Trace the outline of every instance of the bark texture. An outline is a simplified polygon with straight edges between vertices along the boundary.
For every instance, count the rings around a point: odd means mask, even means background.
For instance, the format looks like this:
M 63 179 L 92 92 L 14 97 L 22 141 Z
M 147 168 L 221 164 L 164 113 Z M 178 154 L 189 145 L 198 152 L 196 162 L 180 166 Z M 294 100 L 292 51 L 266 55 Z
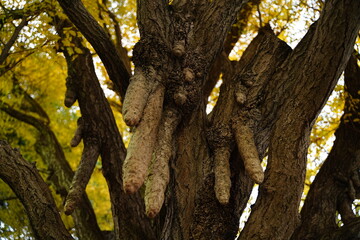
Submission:
M 2 180 L 10 186 L 23 204 L 28 215 L 34 235 L 38 239 L 73 239 L 65 227 L 61 219 L 50 191 L 48 187 L 39 174 L 35 166 L 25 161 L 22 157 L 19 152 L 11 148 L 5 141 L 1 140 L 0 143 L 0 176 Z
M 239 35 L 234 24 L 238 15 L 249 16 L 247 1 L 237 0 L 221 0 L 213 1 L 197 0 L 189 1 L 137 0 L 137 19 L 141 38 L 133 49 L 134 76 L 130 78 L 127 66 L 104 31 L 87 11 L 80 1 L 58 0 L 66 14 L 93 46 L 101 58 L 110 77 L 120 92 L 122 100 L 125 94 L 123 111 L 125 122 L 135 129 L 127 154 L 115 122 L 113 115 L 96 76 L 90 52 L 82 43 L 81 38 L 71 38 L 72 43 L 84 53 L 75 56 L 62 49 L 67 60 L 68 70 L 66 105 L 70 106 L 78 99 L 82 117 L 72 142 L 73 147 L 82 139 L 85 146 L 78 174 L 73 183 L 73 189 L 78 188 L 77 192 L 82 192 L 96 162 L 97 154 L 101 155 L 103 170 L 110 192 L 116 239 L 234 239 L 238 231 L 239 219 L 249 198 L 254 182 L 260 183 L 259 194 L 249 219 L 239 239 L 289 239 L 300 222 L 298 211 L 304 180 L 308 139 L 313 122 L 326 101 L 349 58 L 355 39 L 360 27 L 360 2 L 356 0 L 328 0 L 320 17 L 294 50 L 275 36 L 269 26 L 262 27 L 258 35 L 247 48 L 239 62 L 230 62 L 227 56 Z M 348 225 L 332 233 L 334 237 L 345 232 L 348 226 L 353 226 L 346 236 L 350 236 L 358 224 L 349 213 L 349 192 L 342 192 L 336 202 L 336 208 Z M 219 99 L 212 113 L 207 116 L 204 98 L 208 96 L 221 71 L 223 76 Z M 60 19 L 56 26 L 61 38 L 63 26 L 72 27 L 68 21 Z M 268 153 L 268 165 L 264 174 L 260 162 Z M 140 192 L 146 181 L 145 198 L 146 209 Z M 358 187 L 355 183 L 358 179 L 352 178 L 348 185 Z M 318 234 L 326 239 L 332 235 Z M 92 162 L 85 161 L 90 154 Z M 260 1 L 250 1 L 254 5 Z
M 311 186 L 305 202 L 301 212 L 301 224 L 294 233 L 292 239 L 320 239 L 322 235 L 332 234 L 338 227 L 335 220 L 338 211 L 345 226 L 348 230 L 360 232 L 358 225 L 353 220 L 355 216 L 351 208 L 353 200 L 359 196 L 360 191 L 359 186 L 360 150 L 360 135 L 359 131 L 360 127 L 359 121 L 360 117 L 359 113 L 360 107 L 360 69 L 354 56 L 352 56 L 349 61 L 345 70 L 345 101 L 344 112 L 339 126 L 335 133 L 336 139 L 332 149 L 328 157 L 325 161 Z M 341 237 L 340 232 L 344 233 L 347 231 L 340 231 L 334 235 Z M 347 227 L 350 222 L 353 227 Z M 349 239 L 345 234 L 343 239 Z M 332 239 L 328 237 L 324 239 Z

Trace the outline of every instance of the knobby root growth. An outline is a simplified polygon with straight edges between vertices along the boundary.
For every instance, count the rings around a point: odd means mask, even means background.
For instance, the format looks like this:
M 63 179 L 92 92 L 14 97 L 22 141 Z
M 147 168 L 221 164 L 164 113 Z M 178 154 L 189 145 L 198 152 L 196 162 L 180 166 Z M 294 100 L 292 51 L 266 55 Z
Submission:
M 169 109 L 164 112 L 162 120 L 160 124 L 159 131 L 156 144 L 155 149 L 150 168 L 148 178 L 146 182 L 145 199 L 146 212 L 147 216 L 152 218 L 156 216 L 159 212 L 164 202 L 165 196 L 165 191 L 170 178 L 169 161 L 173 155 L 174 133 L 180 121 L 180 115 L 174 110 Z
M 130 193 L 135 193 L 141 186 L 145 180 L 156 140 L 156 137 L 158 132 L 158 128 L 162 113 L 164 94 L 164 86 L 158 83 L 155 91 L 150 95 L 146 106 L 144 110 L 144 114 L 133 135 L 129 144 L 126 158 L 123 167 L 123 183 L 125 192 Z
M 252 130 L 245 124 L 240 121 L 233 126 L 238 149 L 241 156 L 244 162 L 245 169 L 249 176 L 255 183 L 259 184 L 263 182 L 264 178 L 264 174 L 259 157 L 257 149 L 255 144 L 254 137 Z
M 216 196 L 218 200 L 221 204 L 227 204 L 229 200 L 230 196 L 230 192 L 231 182 L 230 175 L 231 177 L 229 158 L 230 160 L 230 146 L 223 146 L 225 147 L 217 148 L 214 150 L 215 168 L 215 184 L 214 188 Z

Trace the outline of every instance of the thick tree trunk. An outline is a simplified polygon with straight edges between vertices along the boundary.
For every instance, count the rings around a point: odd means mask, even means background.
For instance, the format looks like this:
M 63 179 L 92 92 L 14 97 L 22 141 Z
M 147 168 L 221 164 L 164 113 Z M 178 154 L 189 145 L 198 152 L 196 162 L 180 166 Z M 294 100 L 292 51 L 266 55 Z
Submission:
M 0 141 L 0 178 L 10 186 L 23 204 L 27 212 L 34 235 L 38 239 L 56 239 L 60 240 L 65 239 L 73 239 L 65 227 L 61 219 L 50 191 L 47 184 L 42 179 L 35 166 L 24 160 L 18 151 L 14 150 L 4 141 Z
M 358 67 L 356 58 L 351 57 L 345 71 L 345 94 L 346 98 L 345 102 L 344 113 L 339 126 L 335 133 L 336 139 L 333 147 L 328 157 L 325 161 L 311 186 L 301 212 L 301 224 L 294 233 L 292 239 L 297 240 L 308 239 L 315 240 L 338 229 L 338 225 L 335 222 L 337 211 L 341 214 L 341 218 L 346 227 L 355 217 L 351 208 L 351 204 L 360 192 L 359 185 L 360 151 L 360 126 L 359 122 L 360 98 L 360 68 Z M 348 230 L 352 228 L 352 232 L 360 232 L 358 224 L 353 224 L 353 227 L 347 227 Z M 349 239 L 344 235 L 344 239 Z

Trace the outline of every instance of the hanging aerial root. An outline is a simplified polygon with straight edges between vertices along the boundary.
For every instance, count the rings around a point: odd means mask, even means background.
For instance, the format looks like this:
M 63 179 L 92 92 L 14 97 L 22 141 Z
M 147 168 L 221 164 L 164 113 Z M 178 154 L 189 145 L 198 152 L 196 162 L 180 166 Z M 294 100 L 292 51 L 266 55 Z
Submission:
M 144 109 L 147 103 L 149 95 L 152 91 L 153 83 L 147 80 L 144 73 L 141 68 L 136 68 L 134 75 L 131 77 L 129 86 L 126 93 L 123 105 L 123 116 L 125 123 L 129 126 L 136 126 L 140 121 L 143 115 Z M 155 74 L 152 71 L 150 74 L 151 75 Z
M 84 193 L 91 176 L 96 164 L 97 160 L 99 156 L 99 148 L 97 145 L 89 144 L 85 144 L 81 160 L 78 168 L 75 174 L 68 194 L 66 198 L 64 209 L 66 215 L 71 215 L 80 202 Z
M 83 129 L 84 127 L 83 119 L 81 116 L 77 121 L 77 126 L 78 126 L 76 130 L 75 134 L 70 143 L 71 147 L 76 147 L 81 142 Z
M 76 102 L 77 98 L 77 96 L 75 88 L 72 77 L 68 76 L 66 79 L 66 89 L 65 96 L 64 105 L 69 108 Z
M 261 166 L 261 162 L 259 158 L 257 149 L 255 145 L 253 133 L 251 129 L 245 124 L 239 121 L 233 127 L 238 148 L 240 154 L 244 162 L 245 169 L 249 176 L 255 183 L 259 184 L 263 182 L 264 178 L 264 174 L 263 170 Z
M 221 204 L 227 204 L 229 200 L 230 196 L 231 181 L 230 176 L 231 176 L 229 158 L 230 160 L 230 146 L 225 146 L 223 147 L 214 149 L 215 169 L 215 184 L 214 188 L 216 196 L 218 200 Z
M 151 164 L 148 178 L 146 182 L 145 199 L 146 215 L 151 218 L 155 217 L 159 212 L 164 202 L 165 195 L 165 191 L 170 177 L 169 162 L 173 154 L 173 144 L 174 133 L 180 121 L 180 117 L 178 113 L 174 110 L 166 110 L 163 115 L 160 125 L 154 153 Z
M 135 193 L 140 188 L 144 181 L 148 170 L 157 136 L 159 123 L 161 118 L 164 95 L 164 87 L 160 84 L 158 84 L 154 92 L 150 95 L 144 111 L 144 115 L 137 127 L 130 141 L 126 158 L 123 167 L 123 183 L 125 192 L 130 193 Z

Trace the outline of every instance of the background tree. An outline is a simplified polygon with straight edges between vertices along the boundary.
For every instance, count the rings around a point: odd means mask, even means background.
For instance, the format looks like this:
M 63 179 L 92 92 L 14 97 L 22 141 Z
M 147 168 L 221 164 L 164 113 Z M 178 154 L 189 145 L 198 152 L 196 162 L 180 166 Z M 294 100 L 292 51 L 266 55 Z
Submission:
M 122 24 L 134 15 L 124 13 L 133 2 L 58 0 L 66 16 L 54 1 L 37 1 L 2 3 L 1 27 L 6 30 L 1 41 L 3 46 L 0 58 L 2 83 L 0 108 L 4 117 L 4 137 L 13 142 L 25 139 L 23 154 L 30 161 L 38 156 L 30 152 L 32 144 L 43 161 L 44 175 L 64 201 L 61 213 L 72 214 L 77 236 L 86 239 L 235 239 L 239 229 L 239 222 L 255 183 L 259 184 L 259 193 L 248 220 L 240 235 L 240 239 L 353 239 L 359 232 L 358 220 L 350 208 L 359 191 L 358 169 L 359 153 L 357 142 L 359 67 L 355 59 L 349 61 L 360 26 L 360 2 L 356 0 L 332 0 L 315 2 L 222 0 L 218 1 L 162 1 L 137 1 L 136 14 L 140 36 L 129 58 L 122 41 L 130 31 L 121 31 Z M 12 189 L 25 206 L 35 237 L 45 240 L 61 228 L 56 239 L 71 238 L 66 229 L 73 225 L 65 216 L 61 221 L 51 196 L 38 174 L 24 163 L 20 155 L 1 142 L 1 177 Z M 299 211 L 305 180 L 307 153 L 311 128 L 347 64 L 345 113 L 338 130 L 336 144 L 311 187 L 300 216 Z M 100 168 L 108 186 L 114 232 L 100 231 L 94 212 L 85 191 L 91 176 L 97 173 Z M 286 32 L 292 21 L 300 16 L 299 9 L 304 6 L 315 15 L 320 15 L 294 49 L 281 39 L 288 39 Z M 229 55 L 242 34 L 247 31 L 256 36 L 246 48 L 239 61 L 229 59 Z M 95 51 L 103 64 L 100 68 L 106 85 L 116 93 L 107 99 L 97 77 L 91 51 Z M 125 123 L 133 130 L 127 149 L 119 130 L 124 130 L 124 123 L 117 122 L 120 108 Z M 223 82 L 219 90 L 215 88 L 218 98 L 213 110 L 207 115 L 206 109 L 208 98 L 220 78 Z M 75 132 L 70 144 L 73 148 L 83 140 L 83 148 L 79 165 L 71 159 L 78 158 L 67 146 L 70 132 Z M 38 192 L 44 191 L 49 208 L 39 212 L 44 202 Z M 22 132 L 13 128 L 24 123 L 35 127 Z M 24 192 L 27 183 L 34 187 L 33 196 Z M 340 228 L 335 221 L 339 212 L 344 226 Z M 77 131 L 73 128 L 78 109 L 82 115 L 77 120 Z M 267 163 L 265 173 L 260 162 L 266 156 Z M 52 231 L 43 231 L 44 218 Z M 59 78 L 66 79 L 66 91 L 60 84 Z M 66 110 L 59 102 L 64 92 Z M 281 6 L 281 11 L 275 12 L 271 4 Z M 74 176 L 70 164 L 77 167 Z M 40 81 L 46 75 L 51 81 Z M 13 181 L 15 176 L 25 181 Z M 80 107 L 71 107 L 77 101 Z

